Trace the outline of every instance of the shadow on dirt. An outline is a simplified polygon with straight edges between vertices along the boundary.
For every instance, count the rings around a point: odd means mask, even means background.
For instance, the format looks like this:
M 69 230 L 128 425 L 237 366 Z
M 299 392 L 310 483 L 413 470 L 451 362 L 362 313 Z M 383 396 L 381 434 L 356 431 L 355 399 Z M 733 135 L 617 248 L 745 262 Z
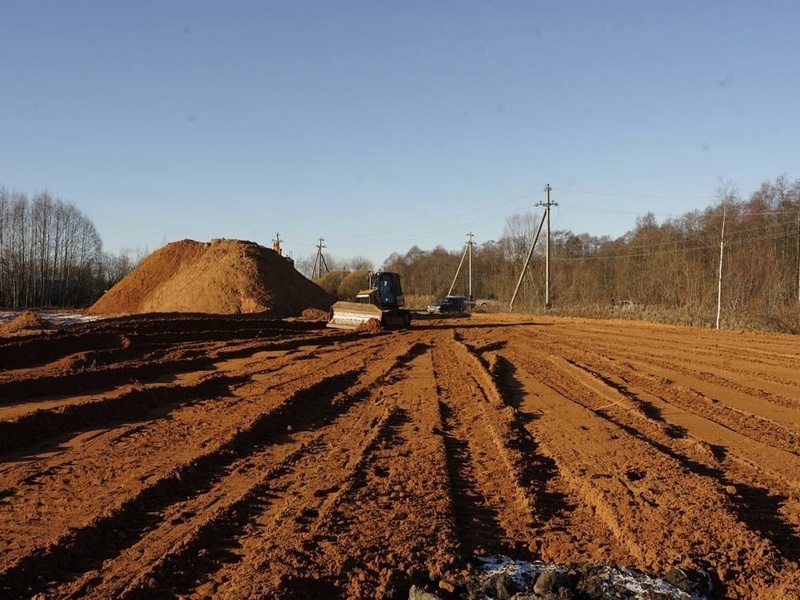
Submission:
M 781 510 L 787 497 L 769 494 L 768 490 L 753 487 L 731 480 L 724 468 L 711 466 L 692 459 L 669 447 L 650 438 L 634 428 L 619 421 L 605 411 L 599 409 L 596 413 L 625 431 L 632 436 L 650 445 L 657 450 L 679 462 L 686 469 L 700 476 L 715 479 L 721 486 L 734 488 L 738 494 L 729 497 L 739 519 L 752 529 L 770 540 L 782 556 L 791 561 L 800 560 L 800 538 L 796 533 L 795 527 L 782 516 Z M 715 446 L 712 450 L 712 454 L 715 458 L 727 456 L 726 450 L 720 446 Z
M 99 566 L 106 560 L 113 558 L 140 540 L 164 519 L 166 507 L 205 492 L 228 473 L 230 465 L 236 461 L 250 456 L 267 446 L 284 443 L 291 435 L 290 431 L 302 429 L 315 430 L 330 422 L 344 412 L 357 398 L 348 395 L 346 402 L 336 402 L 336 397 L 353 386 L 358 377 L 359 371 L 349 371 L 320 381 L 297 392 L 272 411 L 263 413 L 246 427 L 239 428 L 235 435 L 213 450 L 177 467 L 166 476 L 143 488 L 118 508 L 82 527 L 73 530 L 43 552 L 30 555 L 0 575 L 0 595 L 7 592 L 11 597 L 32 596 L 45 591 L 54 583 L 62 583 Z M 319 410 L 307 410 L 311 404 Z M 172 578 L 177 576 L 171 572 L 165 576 Z M 140 597 L 152 597 L 145 593 Z
M 439 402 L 448 471 L 452 487 L 453 510 L 459 537 L 467 555 L 471 555 L 477 550 L 493 553 L 500 552 L 508 554 L 511 549 L 506 546 L 501 537 L 502 528 L 498 519 L 498 512 L 476 490 L 475 478 L 473 474 L 468 441 L 457 437 L 451 433 L 455 428 L 454 424 L 455 412 L 443 402 Z

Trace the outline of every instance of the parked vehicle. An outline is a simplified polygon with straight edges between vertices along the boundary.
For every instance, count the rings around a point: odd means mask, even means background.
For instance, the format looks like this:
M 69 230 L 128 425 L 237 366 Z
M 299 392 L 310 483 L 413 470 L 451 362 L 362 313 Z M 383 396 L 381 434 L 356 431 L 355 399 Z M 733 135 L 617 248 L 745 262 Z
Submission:
M 466 296 L 446 296 L 437 300 L 428 306 L 428 313 L 434 314 L 457 313 L 465 313 L 471 308 L 472 302 Z
M 480 298 L 475 300 L 474 307 L 477 312 L 497 312 L 501 310 L 501 302 L 495 299 L 491 298 Z

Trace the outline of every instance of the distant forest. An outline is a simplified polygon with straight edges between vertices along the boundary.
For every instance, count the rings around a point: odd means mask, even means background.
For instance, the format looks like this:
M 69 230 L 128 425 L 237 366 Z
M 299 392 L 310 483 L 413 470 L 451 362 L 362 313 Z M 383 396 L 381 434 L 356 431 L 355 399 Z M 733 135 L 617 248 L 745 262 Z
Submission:
M 720 327 L 800 332 L 800 180 L 792 182 L 783 176 L 764 184 L 746 200 L 741 199 L 731 184 L 719 184 L 716 205 L 659 223 L 651 212 L 638 218 L 634 229 L 620 238 L 598 237 L 562 230 L 552 231 L 550 294 L 552 313 L 592 316 L 618 316 L 701 326 L 714 326 L 717 312 L 721 248 L 722 264 Z M 502 238 L 472 247 L 472 290 L 474 298 L 496 298 L 506 309 L 517 285 L 540 218 L 530 213 L 510 216 Z M 451 252 L 439 246 L 427 252 L 415 246 L 404 254 L 394 254 L 385 261 L 383 268 L 401 273 L 405 293 L 413 303 L 422 305 L 447 293 L 458 270 L 459 274 L 453 294 L 468 294 L 467 264 L 458 269 L 465 251 Z M 543 312 L 545 300 L 545 240 L 542 232 L 514 303 L 515 312 Z M 334 272 L 319 279 L 322 286 L 342 297 L 352 295 L 364 276 L 351 268 L 352 273 Z
M 0 307 L 11 309 L 38 307 L 82 307 L 93 303 L 108 286 L 122 277 L 135 266 L 135 261 L 126 254 L 115 256 L 103 253 L 101 239 L 92 222 L 74 205 L 43 192 L 30 197 L 21 192 L 10 192 L 0 186 Z
M 783 176 L 764 184 L 747 199 L 742 199 L 730 184 L 719 184 L 715 205 L 658 223 L 652 212 L 639 217 L 633 230 L 616 239 L 560 230 L 552 231 L 550 295 L 553 315 L 616 316 L 702 326 L 714 326 L 719 298 L 720 327 L 738 329 L 761 329 L 800 333 L 800 183 Z M 12 309 L 35 307 L 86 307 L 139 264 L 146 255 L 106 254 L 93 223 L 76 206 L 44 192 L 31 196 L 0 187 L 0 307 Z M 497 299 L 500 309 L 506 309 L 519 283 L 515 312 L 545 312 L 545 236 L 542 232 L 520 284 L 520 277 L 540 216 L 528 213 L 509 216 L 502 238 L 471 247 L 472 296 Z M 388 256 L 381 268 L 399 272 L 411 308 L 420 308 L 453 288 L 453 294 L 469 294 L 467 248 L 452 252 L 441 247 L 426 251 L 414 246 L 405 253 Z M 342 262 L 327 256 L 327 264 L 337 267 L 316 281 L 339 298 L 351 298 L 364 285 L 367 270 L 374 266 L 362 258 Z M 310 277 L 313 261 L 313 257 L 296 262 L 298 270 Z

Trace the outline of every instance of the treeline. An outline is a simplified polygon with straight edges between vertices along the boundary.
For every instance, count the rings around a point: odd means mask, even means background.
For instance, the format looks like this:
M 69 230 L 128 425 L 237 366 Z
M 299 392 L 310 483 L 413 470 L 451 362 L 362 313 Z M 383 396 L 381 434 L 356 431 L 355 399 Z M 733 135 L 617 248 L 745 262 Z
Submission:
M 0 306 L 13 309 L 36 307 L 81 307 L 92 303 L 108 286 L 128 273 L 136 265 L 128 255 L 112 256 L 103 253 L 101 239 L 93 223 L 73 204 L 54 197 L 47 192 L 39 193 L 30 198 L 23 192 L 11 192 L 0 186 Z
M 641 216 L 632 231 L 617 239 L 579 234 L 562 230 L 552 232 L 550 295 L 553 311 L 560 314 L 617 315 L 694 325 L 713 326 L 717 311 L 720 253 L 722 243 L 721 327 L 732 328 L 754 328 L 800 332 L 800 181 L 791 182 L 784 176 L 765 184 L 744 201 L 730 185 L 720 185 L 715 205 L 658 223 L 652 213 Z M 475 298 L 497 298 L 507 307 L 517 285 L 540 217 L 530 214 L 511 216 L 501 239 L 472 247 L 472 293 Z M 439 246 L 427 252 L 415 246 L 403 255 L 392 254 L 382 268 L 400 272 L 406 294 L 416 299 L 434 298 L 448 293 L 464 252 L 450 252 Z M 545 296 L 544 231 L 521 283 L 514 305 L 515 311 L 537 312 L 544 310 Z M 468 294 L 467 261 L 463 263 L 453 294 Z

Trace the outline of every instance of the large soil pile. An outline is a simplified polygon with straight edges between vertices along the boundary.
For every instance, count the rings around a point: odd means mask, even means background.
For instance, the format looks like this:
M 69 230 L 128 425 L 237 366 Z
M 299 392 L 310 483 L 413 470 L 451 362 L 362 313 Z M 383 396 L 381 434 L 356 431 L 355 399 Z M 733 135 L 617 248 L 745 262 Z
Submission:
M 227 314 L 263 312 L 277 318 L 301 315 L 307 309 L 328 310 L 335 298 L 294 269 L 293 264 L 273 250 L 248 241 L 216 239 L 208 243 L 186 240 L 171 243 L 150 255 L 141 265 L 113 287 L 87 311 L 94 314 L 121 314 L 155 312 L 189 312 Z

